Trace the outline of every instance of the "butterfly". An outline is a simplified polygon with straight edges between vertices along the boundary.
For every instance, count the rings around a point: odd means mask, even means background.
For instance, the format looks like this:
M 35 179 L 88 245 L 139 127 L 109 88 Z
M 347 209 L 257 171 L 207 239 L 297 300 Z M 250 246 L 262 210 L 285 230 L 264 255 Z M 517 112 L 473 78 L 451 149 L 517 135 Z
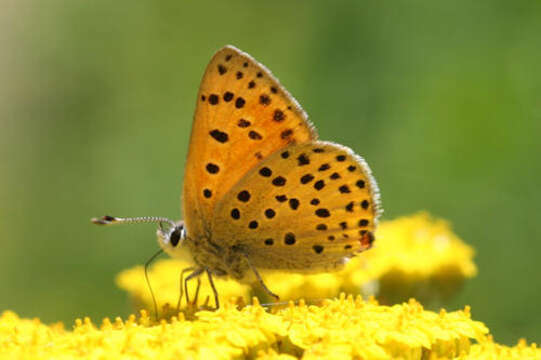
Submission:
M 206 68 L 199 90 L 189 146 L 183 186 L 183 208 L 184 220 L 179 222 L 157 217 L 123 218 L 108 216 L 92 219 L 96 224 L 159 222 L 158 241 L 162 249 L 173 257 L 181 257 L 187 248 L 195 265 L 182 272 L 190 272 L 184 282 L 187 293 L 187 281 L 206 273 L 214 292 L 215 304 L 219 308 L 219 300 L 212 276 L 229 276 L 240 281 L 253 273 L 267 293 L 279 299 L 265 284 L 258 270 L 266 269 L 313 273 L 339 270 L 352 256 L 372 247 L 377 220 L 381 212 L 378 187 L 365 160 L 346 147 L 335 143 L 318 140 L 316 130 L 299 104 L 267 69 L 247 54 L 232 46 L 225 46 L 216 53 Z

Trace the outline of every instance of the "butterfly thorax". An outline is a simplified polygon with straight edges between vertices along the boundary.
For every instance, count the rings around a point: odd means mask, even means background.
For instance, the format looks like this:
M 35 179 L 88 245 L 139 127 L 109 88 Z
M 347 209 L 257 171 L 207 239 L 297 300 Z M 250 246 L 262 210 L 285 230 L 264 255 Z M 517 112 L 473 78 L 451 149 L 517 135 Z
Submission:
M 219 276 L 228 275 L 238 280 L 243 279 L 246 273 L 249 268 L 248 264 L 243 256 L 239 256 L 239 249 L 232 247 L 219 245 L 217 241 L 213 241 L 210 236 L 198 237 L 196 238 L 188 236 L 185 241 L 185 244 L 192 255 L 194 262 L 201 268 L 210 270 L 214 274 Z

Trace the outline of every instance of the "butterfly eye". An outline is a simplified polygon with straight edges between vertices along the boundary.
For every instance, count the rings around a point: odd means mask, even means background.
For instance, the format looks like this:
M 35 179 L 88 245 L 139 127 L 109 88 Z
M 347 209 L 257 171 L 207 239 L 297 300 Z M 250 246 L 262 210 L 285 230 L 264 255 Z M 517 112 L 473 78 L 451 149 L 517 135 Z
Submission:
M 176 227 L 173 231 L 170 236 L 170 242 L 173 247 L 176 247 L 178 244 L 180 240 L 184 229 L 182 228 Z

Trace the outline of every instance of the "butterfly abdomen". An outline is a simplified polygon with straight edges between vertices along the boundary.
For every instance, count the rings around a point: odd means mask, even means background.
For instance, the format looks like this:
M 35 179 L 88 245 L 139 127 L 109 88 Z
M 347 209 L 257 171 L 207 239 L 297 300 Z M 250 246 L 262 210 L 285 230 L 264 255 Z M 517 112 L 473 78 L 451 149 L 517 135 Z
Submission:
M 240 280 L 244 277 L 249 267 L 243 255 L 242 249 L 237 246 L 224 246 L 229 242 L 205 237 L 203 238 L 187 238 L 185 243 L 192 255 L 194 262 L 201 268 L 207 269 L 217 276 L 229 275 L 233 278 Z

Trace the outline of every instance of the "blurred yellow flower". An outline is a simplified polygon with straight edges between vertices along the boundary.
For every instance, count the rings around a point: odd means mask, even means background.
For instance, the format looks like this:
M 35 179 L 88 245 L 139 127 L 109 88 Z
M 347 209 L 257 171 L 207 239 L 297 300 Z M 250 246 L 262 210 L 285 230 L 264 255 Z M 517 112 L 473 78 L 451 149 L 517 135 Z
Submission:
M 378 300 L 391 304 L 402 301 L 412 296 L 425 302 L 437 298 L 445 298 L 455 293 L 460 287 L 465 279 L 473 277 L 477 274 L 477 268 L 473 261 L 474 251 L 472 247 L 466 244 L 456 235 L 452 232 L 448 222 L 442 219 L 433 219 L 425 211 L 415 215 L 402 217 L 391 221 L 381 222 L 377 232 L 377 241 L 374 248 L 367 252 L 363 259 L 373 278 L 378 280 L 379 286 Z M 350 287 L 356 286 L 366 278 L 363 272 L 350 268 Z M 351 291 L 352 287 L 344 289 Z
M 262 271 L 262 275 L 268 287 L 280 296 L 282 300 L 309 299 L 320 299 L 336 296 L 341 292 L 360 294 L 365 296 L 377 294 L 380 301 L 389 304 L 400 302 L 412 297 L 419 298 L 425 302 L 435 298 L 448 296 L 454 293 L 466 278 L 474 277 L 477 271 L 473 259 L 474 251 L 451 231 L 447 222 L 439 219 L 435 220 L 425 213 L 420 213 L 415 215 L 382 222 L 378 228 L 374 248 L 352 259 L 341 272 L 308 275 L 267 271 Z M 192 264 L 185 261 L 169 259 L 156 262 L 150 273 L 150 280 L 160 304 L 169 304 L 169 309 L 176 307 L 180 291 L 180 271 Z M 152 308 L 152 300 L 143 273 L 143 268 L 139 266 L 120 273 L 117 279 L 117 284 L 131 295 L 137 308 Z M 246 303 L 253 296 L 259 297 L 263 302 L 272 301 L 257 283 L 251 286 L 240 284 L 236 281 L 218 278 L 215 283 L 221 298 L 239 297 Z M 212 293 L 204 277 L 199 299 L 212 298 Z M 196 282 L 192 281 L 190 294 L 194 294 Z
M 181 270 L 193 265 L 185 261 L 169 259 L 156 262 L 149 273 L 150 281 L 158 302 L 166 313 L 171 313 L 175 311 L 179 299 L 180 291 L 180 274 Z M 153 309 L 153 305 L 152 296 L 150 292 L 144 276 L 144 270 L 142 266 L 138 266 L 131 269 L 125 270 L 118 275 L 116 281 L 118 286 L 129 292 L 134 303 L 135 309 Z M 250 300 L 250 286 L 246 284 L 224 278 L 216 277 L 214 281 L 221 299 L 242 298 L 245 302 Z M 213 299 L 212 290 L 205 281 L 200 288 L 199 299 Z M 189 284 L 189 294 L 193 297 L 197 285 L 197 281 L 191 281 Z
M 469 353 L 460 357 L 461 360 L 482 360 L 503 359 L 507 359 L 511 360 L 516 359 L 541 359 L 541 349 L 537 347 L 537 344 L 533 343 L 528 345 L 525 339 L 521 339 L 516 346 L 512 347 L 505 346 L 494 342 L 492 336 L 487 336 L 482 338 L 478 344 L 472 345 Z
M 285 308 L 269 314 L 254 298 L 254 304 L 240 309 L 228 302 L 217 311 L 199 311 L 194 321 L 185 320 L 183 315 L 156 323 L 143 311 L 138 319 L 132 315 L 125 321 L 104 319 L 101 326 L 94 325 L 89 319 L 77 320 L 72 331 L 65 330 L 61 324 L 46 326 L 38 320 L 22 319 L 8 310 L 0 316 L 0 359 L 70 359 L 75 358 L 98 359 L 240 359 L 249 358 L 262 360 L 323 359 L 448 359 L 541 358 L 541 352 L 535 344 L 528 346 L 524 340 L 512 348 L 493 343 L 483 322 L 471 320 L 469 308 L 453 312 L 441 311 L 437 313 L 425 310 L 414 300 L 399 305 L 389 306 L 379 305 L 376 301 L 342 296 L 336 299 L 323 301 L 321 306 L 307 306 L 302 300 L 298 306 L 291 303 Z

